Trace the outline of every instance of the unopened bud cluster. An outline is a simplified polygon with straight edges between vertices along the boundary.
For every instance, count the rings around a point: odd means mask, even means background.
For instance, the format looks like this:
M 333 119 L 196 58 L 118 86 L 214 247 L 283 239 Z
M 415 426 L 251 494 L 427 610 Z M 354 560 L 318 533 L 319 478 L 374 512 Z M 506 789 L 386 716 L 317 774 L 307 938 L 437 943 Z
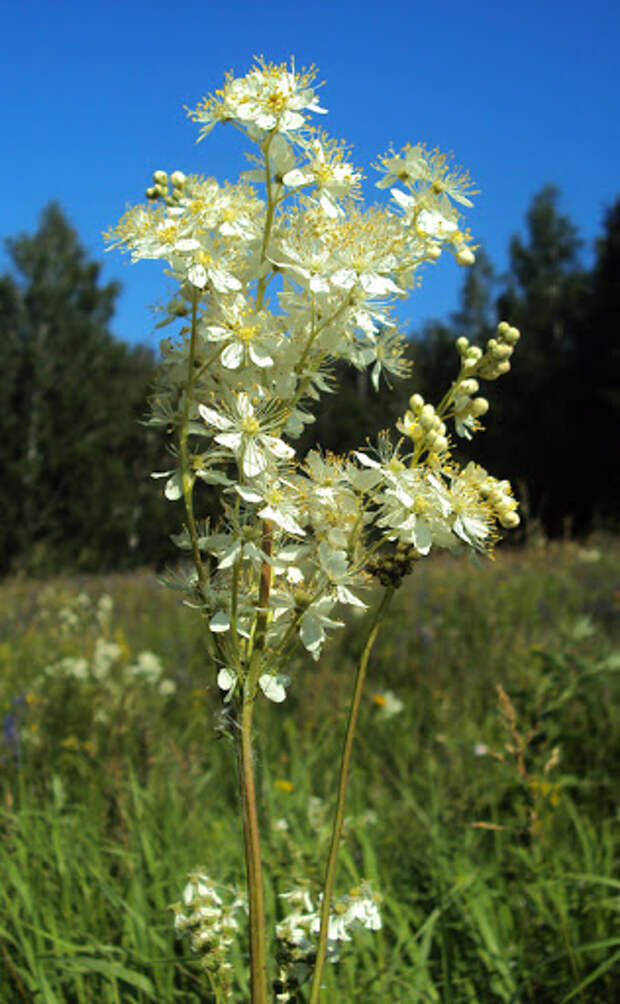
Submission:
M 501 322 L 497 328 L 496 337 L 488 339 L 486 351 L 476 345 L 471 345 L 466 337 L 462 336 L 456 340 L 456 347 L 461 357 L 461 371 L 450 392 L 451 414 L 455 421 L 455 427 L 458 435 L 471 439 L 473 432 L 480 428 L 478 420 L 489 411 L 489 402 L 484 396 L 477 396 L 480 388 L 479 379 L 494 380 L 510 371 L 510 359 L 520 335 L 518 329 L 510 326 L 505 322 Z
M 461 356 L 463 373 L 476 374 L 486 380 L 493 380 L 506 373 L 510 370 L 510 359 L 520 336 L 520 331 L 503 320 L 497 327 L 496 337 L 488 340 L 485 353 L 480 347 L 471 345 L 466 337 L 457 338 L 456 346 Z
M 166 205 L 170 207 L 177 205 L 183 193 L 183 190 L 187 180 L 185 175 L 181 170 L 176 170 L 168 176 L 167 172 L 160 170 L 156 170 L 153 174 L 153 180 L 154 184 L 147 189 L 145 194 L 148 199 L 153 202 L 163 198 Z
M 391 553 L 377 555 L 369 559 L 365 569 L 385 587 L 399 588 L 404 578 L 411 573 L 418 555 L 414 546 L 399 541 Z
M 513 496 L 510 483 L 506 480 L 499 481 L 487 475 L 480 484 L 481 495 L 486 498 L 493 512 L 501 526 L 507 529 L 515 529 L 521 521 L 516 511 L 517 503 Z
M 431 404 L 426 403 L 420 394 L 416 393 L 409 399 L 409 408 L 402 419 L 396 423 L 397 429 L 414 442 L 417 457 L 424 453 L 440 455 L 448 449 L 447 429 L 445 424 Z

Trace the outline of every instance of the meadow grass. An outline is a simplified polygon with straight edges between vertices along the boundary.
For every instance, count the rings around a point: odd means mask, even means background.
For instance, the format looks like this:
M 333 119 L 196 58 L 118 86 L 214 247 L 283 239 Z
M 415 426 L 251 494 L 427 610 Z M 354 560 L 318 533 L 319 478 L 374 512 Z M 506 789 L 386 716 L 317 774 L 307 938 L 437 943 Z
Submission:
M 400 592 L 374 650 L 359 732 L 337 886 L 342 893 L 368 878 L 382 894 L 383 931 L 362 933 L 325 976 L 324 1001 L 604 1003 L 616 1000 L 620 940 L 614 927 L 620 893 L 617 877 L 618 627 L 620 548 L 612 538 L 585 547 L 568 543 L 499 551 L 495 560 L 475 569 L 468 559 L 440 558 L 421 562 Z M 7 581 L 0 586 L 0 662 L 3 726 L 0 832 L 0 1002 L 210 1002 L 208 986 L 186 944 L 175 940 L 171 905 L 179 900 L 188 872 L 200 867 L 226 888 L 243 885 L 243 847 L 232 749 L 217 728 L 218 697 L 198 617 L 146 572 L 135 575 Z M 260 706 L 257 759 L 269 915 L 276 920 L 283 906 L 277 895 L 304 880 L 318 887 L 322 878 L 345 716 L 357 658 L 365 641 L 363 623 L 355 618 L 318 666 L 302 657 L 293 665 L 287 704 Z M 45 669 L 68 659 L 97 664 L 100 640 L 116 647 L 107 668 L 88 680 Z M 248 1000 L 246 936 L 233 951 L 237 1001 Z M 158 656 L 163 671 L 156 679 L 127 674 L 145 650 Z M 389 717 L 388 690 L 404 705 Z

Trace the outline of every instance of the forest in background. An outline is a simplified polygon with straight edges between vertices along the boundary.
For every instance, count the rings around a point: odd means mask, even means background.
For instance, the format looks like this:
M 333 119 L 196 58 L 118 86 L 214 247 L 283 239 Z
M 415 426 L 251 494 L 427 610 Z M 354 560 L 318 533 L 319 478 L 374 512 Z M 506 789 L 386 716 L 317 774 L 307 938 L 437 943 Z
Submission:
M 161 484 L 149 474 L 171 467 L 165 441 L 145 423 L 157 359 L 150 349 L 113 338 L 110 329 L 120 285 L 101 282 L 101 264 L 90 260 L 61 208 L 53 202 L 43 211 L 38 231 L 6 240 L 11 269 L 0 277 L 0 506 L 0 573 L 44 574 L 65 571 L 106 571 L 165 564 L 175 554 L 168 536 L 177 530 L 180 513 L 163 498 Z M 583 243 L 573 222 L 559 211 L 559 190 L 547 185 L 534 197 L 526 217 L 525 236 L 510 239 L 508 272 L 499 276 L 482 250 L 472 268 L 465 271 L 459 312 L 409 333 L 408 349 L 413 363 L 412 377 L 377 395 L 366 373 L 333 367 L 335 394 L 324 397 L 298 451 L 302 454 L 315 443 L 340 453 L 361 445 L 402 414 L 413 391 L 436 403 L 456 375 L 458 358 L 453 345 L 458 336 L 483 344 L 501 319 L 519 327 L 523 336 L 498 395 L 488 386 L 491 407 L 484 434 L 475 440 L 475 458 L 497 476 L 510 478 L 521 502 L 523 534 L 584 535 L 596 528 L 617 529 L 617 498 L 620 493 L 617 423 L 620 400 L 620 197 L 605 213 L 591 269 L 582 265 Z M 466 455 L 466 442 L 454 451 Z

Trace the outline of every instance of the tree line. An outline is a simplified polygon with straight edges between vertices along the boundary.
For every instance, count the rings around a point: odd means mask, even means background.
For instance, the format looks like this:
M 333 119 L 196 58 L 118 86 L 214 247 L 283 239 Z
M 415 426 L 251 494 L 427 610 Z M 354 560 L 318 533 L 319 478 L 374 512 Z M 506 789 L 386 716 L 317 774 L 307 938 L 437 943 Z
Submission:
M 0 277 L 0 506 L 0 572 L 47 573 L 60 570 L 102 571 L 165 563 L 174 554 L 168 540 L 181 514 L 161 496 L 161 482 L 150 480 L 150 472 L 171 466 L 162 437 L 144 423 L 157 362 L 153 351 L 113 338 L 109 329 L 120 288 L 117 283 L 101 283 L 101 264 L 90 260 L 59 205 L 46 207 L 36 233 L 6 240 L 11 269 Z M 305 435 L 302 451 L 317 442 L 339 453 L 392 425 L 414 391 L 436 403 L 456 374 L 455 341 L 461 335 L 482 345 L 503 318 L 522 330 L 510 375 L 488 389 L 491 405 L 485 434 L 476 438 L 475 457 L 494 473 L 511 478 L 522 504 L 526 530 L 537 525 L 547 534 L 584 533 L 599 525 L 614 526 L 620 485 L 616 425 L 620 402 L 620 197 L 605 215 L 591 270 L 581 265 L 582 242 L 572 221 L 558 210 L 559 191 L 547 186 L 535 196 L 526 216 L 526 239 L 516 236 L 510 241 L 508 273 L 499 276 L 484 252 L 466 273 L 458 313 L 411 333 L 407 349 L 413 362 L 413 379 L 395 382 L 391 393 L 374 393 L 366 374 L 343 369 L 332 374 L 340 392 L 325 397 Z

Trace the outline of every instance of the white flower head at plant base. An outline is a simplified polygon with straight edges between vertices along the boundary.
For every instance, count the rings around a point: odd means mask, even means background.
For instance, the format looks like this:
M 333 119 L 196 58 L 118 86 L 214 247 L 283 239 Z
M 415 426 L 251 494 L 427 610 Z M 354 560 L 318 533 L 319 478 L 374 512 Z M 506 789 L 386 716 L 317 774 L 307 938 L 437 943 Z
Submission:
M 484 349 L 458 338 L 459 370 L 436 408 L 415 392 L 393 435 L 381 433 L 376 444 L 340 458 L 317 449 L 302 457 L 294 448 L 324 393 L 333 391 L 336 362 L 369 372 L 375 391 L 410 372 L 394 309 L 419 283 L 422 270 L 448 250 L 461 266 L 473 264 L 475 247 L 460 214 L 476 192 L 467 173 L 420 142 L 378 157 L 379 187 L 390 191 L 383 205 L 363 206 L 360 169 L 350 161 L 348 148 L 313 124 L 313 116 L 326 114 L 316 94 L 316 71 L 258 61 L 244 77 L 226 76 L 223 87 L 189 112 L 204 139 L 218 123 L 232 123 L 251 143 L 250 165 L 234 184 L 184 172 L 156 170 L 145 203 L 129 209 L 108 236 L 110 246 L 127 250 L 133 260 L 158 259 L 179 286 L 158 326 L 177 325 L 178 331 L 162 341 L 158 383 L 151 398 L 151 425 L 162 427 L 171 438 L 172 468 L 153 476 L 165 478 L 164 497 L 183 503 L 185 520 L 174 542 L 192 557 L 193 570 L 170 581 L 204 617 L 215 680 L 222 697 L 221 722 L 238 747 L 248 870 L 252 1002 L 266 1002 L 264 920 L 251 735 L 256 699 L 282 704 L 296 681 L 286 674 L 299 647 L 317 661 L 347 608 L 363 612 L 373 577 L 386 587 L 368 643 L 390 595 L 421 557 L 438 548 L 490 552 L 501 528 L 520 523 L 510 485 L 471 461 L 461 468 L 451 453 L 451 434 L 471 440 L 490 405 L 479 386 L 506 373 L 520 332 L 503 321 Z M 346 924 L 328 919 L 331 891 L 326 882 L 310 1004 L 317 1000 L 323 948 L 336 929 L 345 937 Z M 203 484 L 218 491 L 219 515 L 206 519 L 199 511 Z M 349 905 L 352 917 L 373 928 L 379 915 L 356 900 Z

